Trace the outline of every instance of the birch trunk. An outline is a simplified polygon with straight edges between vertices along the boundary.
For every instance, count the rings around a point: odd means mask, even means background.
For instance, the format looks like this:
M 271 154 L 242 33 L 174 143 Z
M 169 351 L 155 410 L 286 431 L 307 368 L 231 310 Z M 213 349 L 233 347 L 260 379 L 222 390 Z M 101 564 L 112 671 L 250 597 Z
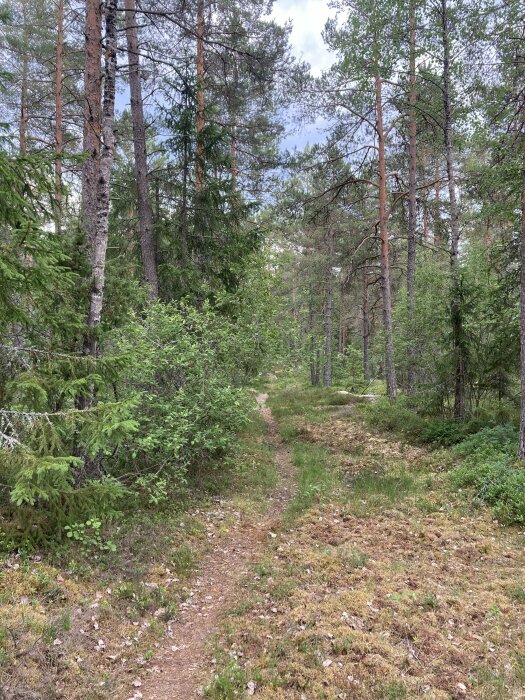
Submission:
M 127 43 L 129 71 L 131 114 L 132 115 L 135 175 L 137 188 L 137 202 L 139 225 L 139 235 L 144 276 L 145 281 L 149 288 L 150 296 L 154 299 L 158 298 L 159 290 L 157 270 L 153 237 L 153 215 L 149 197 L 147 152 L 146 145 L 146 132 L 144 120 L 137 24 L 135 0 L 125 0 L 125 24 Z
M 104 292 L 106 256 L 108 236 L 111 173 L 115 152 L 114 118 L 115 110 L 115 82 L 116 70 L 117 30 L 116 24 L 117 6 L 116 0 L 106 0 L 105 64 L 103 105 L 102 114 L 102 146 L 99 167 L 96 209 L 97 209 L 94 244 L 92 250 L 92 273 L 88 322 L 88 333 L 86 337 L 85 353 L 93 356 L 97 356 L 97 331 L 101 318 Z
M 340 295 L 339 293 L 340 300 L 339 327 L 338 350 L 341 354 L 345 352 L 347 341 L 347 329 L 348 331 L 347 317 L 345 287 L 344 282 L 341 280 L 340 289 Z
M 57 40 L 55 74 L 55 191 L 54 195 L 55 221 L 56 231 L 60 232 L 61 228 L 62 208 L 62 167 L 63 145 L 63 47 L 64 25 L 64 0 L 59 0 L 57 10 Z
M 450 75 L 450 51 L 449 24 L 447 6 L 447 0 L 441 0 L 443 56 L 443 85 L 444 123 L 444 134 L 450 216 L 450 259 L 451 281 L 451 317 L 454 359 L 454 417 L 459 419 L 464 417 L 465 408 L 464 404 L 465 384 L 464 358 L 462 338 L 463 332 L 458 258 L 459 230 L 452 136 L 451 84 Z
M 394 360 L 394 354 L 392 320 L 392 310 L 389 253 L 386 172 L 385 149 L 385 137 L 383 125 L 382 80 L 377 76 L 375 80 L 378 147 L 379 173 L 378 181 L 379 187 L 379 223 L 383 314 L 383 320 L 385 335 L 385 373 L 387 396 L 392 400 L 396 399 L 397 390 Z
M 97 216 L 97 195 L 101 132 L 101 68 L 102 46 L 101 38 L 102 28 L 102 17 L 100 0 L 86 0 L 85 37 L 84 106 L 83 153 L 86 159 L 83 164 L 82 179 L 82 216 L 91 262 L 93 264 L 93 253 L 96 234 Z

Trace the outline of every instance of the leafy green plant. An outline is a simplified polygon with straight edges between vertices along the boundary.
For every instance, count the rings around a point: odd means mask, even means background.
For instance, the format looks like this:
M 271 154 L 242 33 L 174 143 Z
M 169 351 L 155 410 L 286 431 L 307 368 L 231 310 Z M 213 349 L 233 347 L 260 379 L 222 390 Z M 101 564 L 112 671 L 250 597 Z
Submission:
M 84 522 L 75 523 L 71 525 L 66 525 L 64 529 L 68 538 L 80 544 L 82 552 L 86 555 L 94 553 L 97 554 L 103 552 L 116 552 L 116 546 L 114 542 L 110 540 L 104 540 L 102 536 L 102 522 L 96 518 L 92 518 Z
M 461 464 L 453 470 L 450 477 L 452 485 L 457 488 L 468 487 L 474 489 L 476 498 L 492 506 L 496 516 L 503 522 L 525 524 L 525 470 L 522 465 L 516 461 L 515 452 L 517 441 L 517 431 L 511 424 L 484 429 L 466 439 L 455 448 L 456 454 L 463 458 Z

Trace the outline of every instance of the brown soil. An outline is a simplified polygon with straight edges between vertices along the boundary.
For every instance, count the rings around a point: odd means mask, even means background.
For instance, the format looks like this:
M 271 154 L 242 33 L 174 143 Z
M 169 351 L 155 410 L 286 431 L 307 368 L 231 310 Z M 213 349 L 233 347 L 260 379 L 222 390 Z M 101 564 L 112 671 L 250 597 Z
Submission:
M 195 580 L 187 601 L 180 605 L 180 615 L 177 620 L 168 623 L 167 640 L 164 647 L 154 659 L 149 675 L 136 690 L 135 697 L 147 700 L 188 700 L 202 696 L 202 684 L 210 677 L 213 667 L 207 646 L 217 629 L 220 616 L 233 602 L 239 580 L 246 574 L 250 564 L 261 553 L 273 530 L 278 527 L 280 518 L 290 499 L 294 488 L 294 475 L 290 457 L 279 436 L 277 427 L 270 410 L 266 405 L 267 394 L 260 394 L 257 398 L 259 409 L 267 425 L 269 442 L 275 450 L 276 463 L 280 478 L 279 487 L 270 499 L 266 513 L 259 522 L 241 523 L 203 559 L 199 576 Z

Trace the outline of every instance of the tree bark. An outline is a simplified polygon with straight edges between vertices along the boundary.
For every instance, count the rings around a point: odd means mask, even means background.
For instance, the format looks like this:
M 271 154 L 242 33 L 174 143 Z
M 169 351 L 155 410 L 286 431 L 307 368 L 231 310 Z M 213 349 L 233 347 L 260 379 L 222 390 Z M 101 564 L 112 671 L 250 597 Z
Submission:
M 137 24 L 135 0 L 125 0 L 125 24 L 128 54 L 131 111 L 133 128 L 133 136 L 135 171 L 137 190 L 137 204 L 139 224 L 139 235 L 144 275 L 144 279 L 149 288 L 150 297 L 154 299 L 158 298 L 159 288 L 153 236 L 153 215 L 149 197 L 147 152 L 142 93 Z
M 518 450 L 518 458 L 525 461 L 525 103 L 522 107 L 522 122 L 523 158 L 521 176 L 521 269 L 520 306 L 520 344 L 521 348 L 520 365 L 521 395 L 521 404 L 520 427 Z
M 63 146 L 63 48 L 64 26 L 64 0 L 58 0 L 57 15 L 57 40 L 55 74 L 55 191 L 54 195 L 55 221 L 56 231 L 60 232 L 61 228 L 62 208 L 62 168 Z
M 84 353 L 97 357 L 97 331 L 101 318 L 103 302 L 105 279 L 106 253 L 108 240 L 111 172 L 115 153 L 114 117 L 115 111 L 115 91 L 117 51 L 117 29 L 116 24 L 117 0 L 107 0 L 106 4 L 105 61 L 104 90 L 102 116 L 102 146 L 98 174 L 95 238 L 92 253 L 92 272 L 88 321 L 88 333 L 86 337 Z
M 377 76 L 375 80 L 376 104 L 376 110 L 378 145 L 379 175 L 378 181 L 379 187 L 379 222 L 380 244 L 381 272 L 383 311 L 383 319 L 385 334 L 385 375 L 387 391 L 387 396 L 392 400 L 396 399 L 397 390 L 395 369 L 392 321 L 392 311 L 389 252 L 386 169 L 385 152 L 385 137 L 383 125 L 382 86 L 381 78 Z
M 369 322 L 369 308 L 368 285 L 368 278 L 366 270 L 363 270 L 362 308 L 362 336 L 363 358 L 363 373 L 365 381 L 369 382 L 371 378 L 369 350 L 370 325 Z
M 19 133 L 19 150 L 21 155 L 25 155 L 27 151 L 28 111 L 28 91 L 29 69 L 28 25 L 27 4 L 27 0 L 23 0 L 22 4 L 23 22 L 23 36 L 22 41 L 23 45 L 22 62 L 22 72 L 20 102 Z
M 102 46 L 101 38 L 102 28 L 102 16 L 100 0 L 86 0 L 85 35 L 84 105 L 83 144 L 83 153 L 86 159 L 83 164 L 82 179 L 82 214 L 83 224 L 87 239 L 88 248 L 92 265 L 97 223 L 97 196 L 99 161 L 101 142 L 101 68 Z
M 338 352 L 342 354 L 345 352 L 347 341 L 347 333 L 348 329 L 346 313 L 346 304 L 345 285 L 341 281 L 339 297 L 340 298 L 339 309 L 339 327 L 338 348 Z
M 415 2 L 411 0 L 410 5 L 410 45 L 409 68 L 409 192 L 408 199 L 409 211 L 408 234 L 407 267 L 407 296 L 409 339 L 407 348 L 408 354 L 407 390 L 410 394 L 415 391 L 416 370 L 415 363 L 415 338 L 414 334 L 415 306 L 416 243 L 417 229 L 417 201 L 416 178 L 417 157 L 416 142 L 417 136 L 416 113 L 416 25 Z
M 205 124 L 205 91 L 204 40 L 204 21 L 205 5 L 204 0 L 198 0 L 197 9 L 196 52 L 197 84 L 197 93 L 196 98 L 197 102 L 196 125 L 196 153 L 195 176 L 195 187 L 197 192 L 201 192 L 204 185 L 204 169 L 205 163 L 204 144 L 203 140 Z
M 334 302 L 333 283 L 333 275 L 334 233 L 330 224 L 327 233 L 327 259 L 326 282 L 326 290 L 324 314 L 324 339 L 323 386 L 331 386 L 332 380 L 332 357 L 333 335 L 333 306 Z
M 319 383 L 319 363 L 318 358 L 319 354 L 316 350 L 316 345 L 314 335 L 314 319 L 313 302 L 310 294 L 309 302 L 308 325 L 310 336 L 310 360 L 309 364 L 310 370 L 310 378 L 312 386 L 317 386 Z
M 458 256 L 459 234 L 459 224 L 457 207 L 452 134 L 451 86 L 450 69 L 450 50 L 449 23 L 447 7 L 447 0 L 441 0 L 443 56 L 443 93 L 444 115 L 444 134 L 450 214 L 450 259 L 451 281 L 451 317 L 454 360 L 454 417 L 460 419 L 464 417 L 465 372 L 464 367 L 462 310 L 461 305 Z
M 428 199 L 425 193 L 423 203 L 423 241 L 428 244 L 429 242 L 429 234 L 428 211 Z

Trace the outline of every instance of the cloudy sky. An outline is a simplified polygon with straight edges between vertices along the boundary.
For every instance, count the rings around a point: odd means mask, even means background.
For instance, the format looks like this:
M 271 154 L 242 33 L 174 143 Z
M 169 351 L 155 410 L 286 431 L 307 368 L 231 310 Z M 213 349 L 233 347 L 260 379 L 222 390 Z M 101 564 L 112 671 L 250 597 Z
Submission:
M 312 73 L 317 76 L 332 64 L 333 59 L 326 47 L 321 34 L 327 19 L 332 13 L 328 7 L 328 0 L 276 0 L 272 14 L 278 23 L 283 24 L 288 20 L 292 21 L 291 43 L 296 56 L 306 61 L 311 65 Z M 319 118 L 313 124 L 303 124 L 297 129 L 290 128 L 282 143 L 284 149 L 302 148 L 307 145 L 323 139 L 323 129 L 325 122 L 323 118 Z
M 323 41 L 321 33 L 327 20 L 331 13 L 329 9 L 327 0 L 276 0 L 272 14 L 281 25 L 289 18 L 293 24 L 291 39 L 294 50 L 297 56 L 307 61 L 312 67 L 312 71 L 316 76 L 324 69 L 329 67 L 332 61 Z

